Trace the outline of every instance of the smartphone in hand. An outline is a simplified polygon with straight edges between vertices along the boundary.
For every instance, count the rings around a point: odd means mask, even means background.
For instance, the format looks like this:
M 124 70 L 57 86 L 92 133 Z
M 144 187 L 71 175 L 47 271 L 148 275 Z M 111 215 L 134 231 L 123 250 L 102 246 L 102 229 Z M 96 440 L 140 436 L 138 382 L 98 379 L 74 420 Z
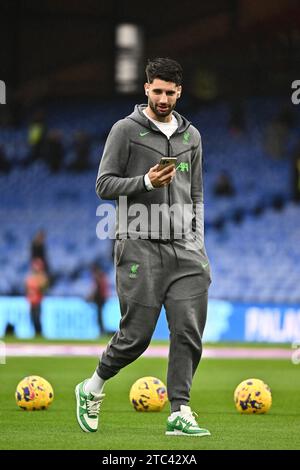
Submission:
M 162 170 L 162 169 L 166 168 L 166 167 L 174 164 L 176 167 L 177 157 L 162 157 L 159 163 L 159 165 L 158 170 Z

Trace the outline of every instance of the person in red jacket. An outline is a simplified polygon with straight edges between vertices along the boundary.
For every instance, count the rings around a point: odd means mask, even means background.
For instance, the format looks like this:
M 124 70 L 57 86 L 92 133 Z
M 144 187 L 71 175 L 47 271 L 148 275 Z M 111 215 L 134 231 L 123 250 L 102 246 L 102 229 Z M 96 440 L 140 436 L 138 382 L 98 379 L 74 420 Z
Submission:
M 41 320 L 41 303 L 48 285 L 48 279 L 43 261 L 40 259 L 34 259 L 31 267 L 31 271 L 27 277 L 25 282 L 27 299 L 30 305 L 30 311 L 31 319 L 36 335 L 41 335 L 42 331 Z

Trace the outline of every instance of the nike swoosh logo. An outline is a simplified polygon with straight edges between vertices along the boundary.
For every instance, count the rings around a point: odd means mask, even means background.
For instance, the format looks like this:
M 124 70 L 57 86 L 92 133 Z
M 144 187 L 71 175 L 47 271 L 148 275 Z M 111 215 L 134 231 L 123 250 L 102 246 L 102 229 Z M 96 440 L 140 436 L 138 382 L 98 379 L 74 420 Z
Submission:
M 86 409 L 86 407 L 85 400 L 80 397 L 80 407 L 84 409 Z
M 184 429 L 188 427 L 188 425 L 183 423 L 182 423 L 179 419 L 175 425 L 176 429 L 180 431 L 184 431 Z
M 209 265 L 208 261 L 206 264 L 202 264 L 202 266 L 204 269 Z
M 141 132 L 138 134 L 142 137 L 143 137 L 151 132 L 149 131 L 145 131 L 147 132 Z

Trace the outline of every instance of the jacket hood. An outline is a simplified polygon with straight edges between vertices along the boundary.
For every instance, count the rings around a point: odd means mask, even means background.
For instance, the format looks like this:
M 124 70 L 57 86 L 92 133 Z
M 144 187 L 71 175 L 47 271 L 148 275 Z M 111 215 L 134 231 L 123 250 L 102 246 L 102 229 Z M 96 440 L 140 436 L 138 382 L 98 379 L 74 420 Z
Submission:
M 143 111 L 147 106 L 147 104 L 140 104 L 135 106 L 134 111 L 126 117 L 140 124 L 145 127 L 150 129 L 153 131 L 161 132 L 160 131 L 151 120 L 146 117 Z M 178 128 L 177 132 L 180 133 L 185 132 L 191 124 L 186 118 L 174 110 L 172 113 L 176 118 L 178 122 Z

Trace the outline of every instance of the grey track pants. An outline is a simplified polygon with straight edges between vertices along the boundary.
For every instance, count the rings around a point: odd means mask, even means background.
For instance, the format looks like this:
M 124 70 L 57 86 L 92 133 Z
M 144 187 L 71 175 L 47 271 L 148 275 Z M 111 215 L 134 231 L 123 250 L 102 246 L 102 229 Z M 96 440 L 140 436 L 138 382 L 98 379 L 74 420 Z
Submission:
M 148 240 L 137 240 L 127 239 L 115 241 L 115 257 L 117 290 L 120 302 L 121 314 L 120 329 L 112 338 L 103 354 L 97 370 L 98 374 L 102 379 L 106 380 L 117 374 L 120 369 L 137 359 L 148 347 L 156 325 L 162 305 L 165 306 L 170 335 L 170 344 L 167 381 L 168 397 L 171 403 L 172 411 L 178 409 L 181 404 L 188 404 L 192 379 L 201 358 L 202 350 L 202 336 L 206 321 L 207 307 L 207 292 L 210 282 L 210 275 L 208 261 L 205 253 L 193 251 L 189 251 L 170 243 L 166 244 L 154 243 Z

